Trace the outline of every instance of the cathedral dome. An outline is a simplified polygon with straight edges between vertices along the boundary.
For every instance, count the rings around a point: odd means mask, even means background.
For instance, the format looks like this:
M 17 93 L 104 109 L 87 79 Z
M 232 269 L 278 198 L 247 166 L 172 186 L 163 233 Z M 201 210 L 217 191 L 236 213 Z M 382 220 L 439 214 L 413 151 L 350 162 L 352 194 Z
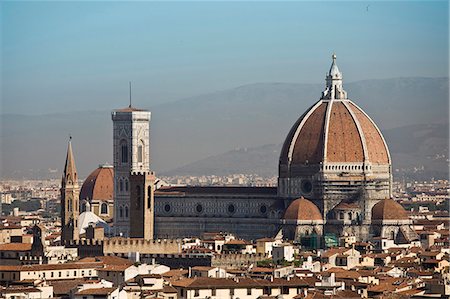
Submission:
M 408 220 L 409 218 L 404 208 L 398 203 L 392 199 L 384 199 L 375 204 L 372 209 L 372 220 Z
M 390 160 L 387 146 L 380 131 L 372 120 L 365 114 L 363 110 L 351 101 L 347 100 L 332 101 L 320 100 L 305 113 L 299 119 L 293 126 L 286 139 L 283 146 L 280 158 L 280 163 L 287 164 L 287 163 L 303 165 L 308 164 L 317 164 L 323 162 L 352 162 L 361 163 L 366 162 L 374 164 L 390 164 Z
M 114 171 L 112 166 L 106 165 L 100 165 L 99 168 L 95 169 L 87 178 L 84 182 L 81 189 L 80 195 L 80 199 L 99 200 L 105 201 L 113 199 L 114 187 Z
M 320 211 L 316 205 L 310 201 L 302 197 L 293 201 L 286 210 L 283 218 L 287 220 L 308 221 L 318 221 L 322 220 L 322 216 Z
M 362 170 L 362 163 L 390 165 L 390 158 L 387 146 L 381 133 L 377 126 L 363 110 L 347 98 L 347 94 L 342 88 L 342 76 L 335 62 L 336 58 L 333 54 L 333 62 L 327 77 L 327 85 L 321 99 L 312 106 L 299 118 L 290 131 L 284 143 L 280 156 L 280 177 L 287 177 L 289 168 L 293 166 L 303 166 L 312 164 L 331 163 L 358 163 L 353 166 Z

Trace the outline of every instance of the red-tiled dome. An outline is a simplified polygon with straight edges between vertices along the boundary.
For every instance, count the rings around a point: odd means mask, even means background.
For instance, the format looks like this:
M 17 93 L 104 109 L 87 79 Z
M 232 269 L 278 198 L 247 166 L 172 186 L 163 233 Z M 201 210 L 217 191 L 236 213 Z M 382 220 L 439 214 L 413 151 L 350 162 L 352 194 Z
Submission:
M 114 187 L 114 171 L 112 166 L 103 165 L 98 168 L 91 173 L 84 182 L 81 189 L 80 195 L 80 199 L 101 200 L 105 201 L 113 199 Z
M 331 162 L 370 162 L 374 164 L 389 164 L 390 160 L 387 147 L 381 134 L 374 122 L 357 106 L 351 100 L 331 100 L 333 101 L 320 100 L 295 123 L 285 141 L 280 158 L 281 163 L 304 164 L 316 164 L 324 161 Z
M 404 208 L 398 203 L 392 199 L 384 199 L 375 204 L 372 209 L 372 220 L 408 220 L 409 218 Z
M 365 163 L 389 165 L 391 163 L 387 146 L 381 133 L 377 126 L 363 110 L 347 98 L 347 94 L 342 87 L 342 76 L 335 63 L 335 56 L 333 56 L 333 63 L 327 78 L 327 84 L 320 100 L 317 102 L 302 115 L 293 126 L 285 140 L 280 156 L 280 169 L 290 169 L 294 166 L 316 165 L 324 162 L 337 163 Z M 281 177 L 286 177 L 282 170 Z
M 322 215 L 320 211 L 316 205 L 310 201 L 302 197 L 293 201 L 286 210 L 283 218 L 287 220 L 304 220 L 308 221 L 317 220 L 322 220 Z

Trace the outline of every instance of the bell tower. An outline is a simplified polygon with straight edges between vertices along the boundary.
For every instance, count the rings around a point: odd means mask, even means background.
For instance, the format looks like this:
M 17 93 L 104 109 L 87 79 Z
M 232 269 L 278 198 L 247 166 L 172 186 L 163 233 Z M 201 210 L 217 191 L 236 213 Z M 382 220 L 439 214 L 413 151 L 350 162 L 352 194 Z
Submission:
M 150 173 L 150 135 L 150 122 L 151 112 L 135 108 L 131 106 L 125 108 L 112 111 L 113 131 L 114 190 L 114 229 L 117 236 L 130 237 L 130 220 L 132 216 L 131 209 L 131 198 L 132 192 L 130 173 Z
M 78 240 L 79 238 L 78 220 L 79 212 L 79 198 L 80 188 L 78 184 L 78 177 L 73 154 L 71 140 L 70 136 L 67 152 L 65 165 L 61 185 L 61 227 L 62 225 L 61 239 L 63 244 L 71 240 Z
M 131 195 L 130 200 L 130 210 L 131 214 L 130 223 L 130 238 L 143 238 L 147 240 L 153 239 L 154 235 L 154 189 L 155 177 L 153 172 L 132 172 L 130 176 Z

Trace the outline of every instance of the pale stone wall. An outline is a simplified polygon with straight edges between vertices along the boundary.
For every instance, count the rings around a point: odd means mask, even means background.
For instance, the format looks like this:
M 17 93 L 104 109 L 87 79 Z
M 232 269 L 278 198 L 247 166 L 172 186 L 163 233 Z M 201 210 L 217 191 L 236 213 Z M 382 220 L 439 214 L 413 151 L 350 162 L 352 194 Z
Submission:
M 211 262 L 211 266 L 215 267 L 232 268 L 239 268 L 247 266 L 251 264 L 256 264 L 256 262 L 261 260 L 268 259 L 268 256 L 264 254 L 217 254 L 213 256 Z
M 110 239 L 106 239 L 103 244 L 104 255 L 117 254 L 124 254 L 128 255 L 128 253 L 133 252 L 139 252 L 142 254 L 173 253 L 181 253 L 181 240 L 146 240 L 142 239 L 122 238 L 112 238 Z
M 279 219 L 249 218 L 230 218 L 200 217 L 178 216 L 180 217 L 156 217 L 155 230 L 156 236 L 159 238 L 176 238 L 198 236 L 205 232 L 228 232 L 237 235 L 238 237 L 250 240 L 254 240 L 259 238 L 276 235 L 280 228 Z
M 68 263 L 66 267 L 59 269 L 52 269 L 51 265 L 46 269 L 40 269 L 40 265 L 30 266 L 29 265 L 29 269 L 23 268 L 19 269 L 16 271 L 0 271 L 0 281 L 16 281 L 31 280 L 44 279 L 49 280 L 76 279 L 86 277 L 97 277 L 97 268 L 86 265 L 86 268 L 82 269 L 76 267 L 72 267 Z

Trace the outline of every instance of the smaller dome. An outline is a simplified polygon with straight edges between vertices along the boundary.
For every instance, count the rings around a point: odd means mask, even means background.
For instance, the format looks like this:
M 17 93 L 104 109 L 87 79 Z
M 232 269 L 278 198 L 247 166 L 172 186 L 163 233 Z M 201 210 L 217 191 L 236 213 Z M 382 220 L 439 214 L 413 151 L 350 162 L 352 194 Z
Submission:
M 289 220 L 301 220 L 299 221 L 306 220 L 306 221 L 323 220 L 322 215 L 320 211 L 316 205 L 310 201 L 302 197 L 293 201 L 286 210 L 284 215 L 284 219 Z
M 372 220 L 408 220 L 409 218 L 404 208 L 398 203 L 392 199 L 384 199 L 375 204 L 372 209 Z
M 114 171 L 112 166 L 108 165 L 101 165 L 91 173 L 84 182 L 81 189 L 80 194 L 80 199 L 99 200 L 105 201 L 113 199 L 114 185 Z

